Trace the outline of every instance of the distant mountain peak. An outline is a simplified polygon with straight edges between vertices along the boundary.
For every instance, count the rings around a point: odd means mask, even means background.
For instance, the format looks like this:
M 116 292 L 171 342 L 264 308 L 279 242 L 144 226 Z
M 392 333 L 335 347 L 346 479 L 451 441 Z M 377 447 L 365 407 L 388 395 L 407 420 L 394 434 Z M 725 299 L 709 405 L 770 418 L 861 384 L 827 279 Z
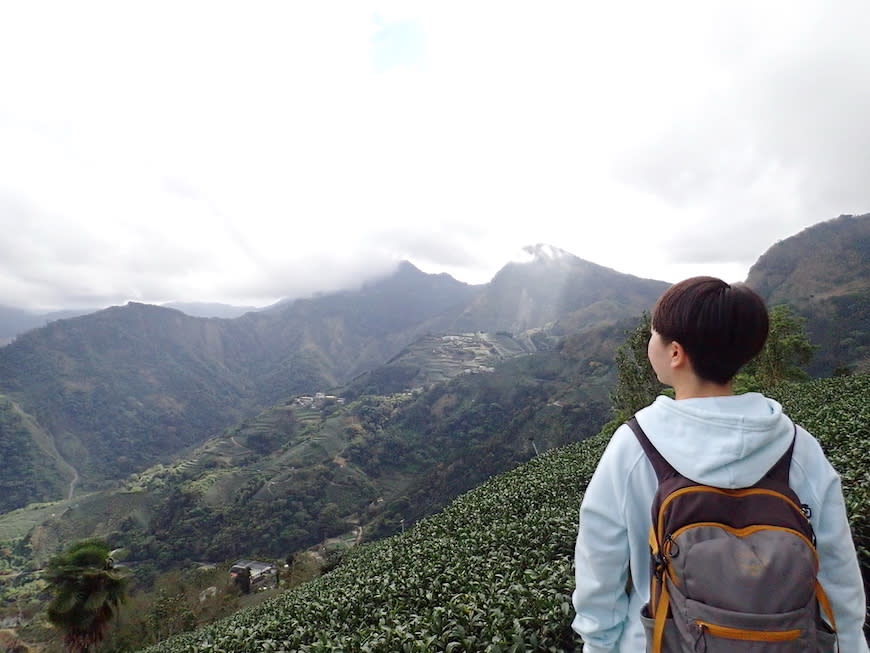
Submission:
M 392 269 L 385 273 L 368 279 L 362 283 L 361 288 L 368 289 L 393 285 L 397 283 L 401 284 L 410 283 L 417 283 L 430 276 L 418 268 L 412 263 L 406 260 L 402 260 L 395 265 Z
M 446 272 L 434 273 L 429 273 L 424 271 L 408 260 L 401 260 L 396 265 L 390 274 L 372 279 L 363 284 L 363 287 L 369 287 L 385 283 L 405 282 L 422 283 L 428 282 L 447 283 L 451 285 L 467 286 L 467 284 L 456 279 Z
M 425 275 L 425 273 L 412 263 L 407 260 L 401 260 L 398 264 L 393 274 L 404 274 Z
M 538 243 L 538 244 L 526 246 L 521 249 L 526 257 L 526 260 L 517 262 L 550 262 L 565 259 L 571 259 L 576 258 L 573 254 L 549 244 Z

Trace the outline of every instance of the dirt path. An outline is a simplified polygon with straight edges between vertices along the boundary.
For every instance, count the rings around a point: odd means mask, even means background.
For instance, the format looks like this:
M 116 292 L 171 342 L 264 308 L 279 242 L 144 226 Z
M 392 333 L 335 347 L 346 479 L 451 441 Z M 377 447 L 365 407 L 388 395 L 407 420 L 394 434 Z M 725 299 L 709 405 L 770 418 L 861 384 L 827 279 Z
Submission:
M 75 487 L 80 479 L 79 473 L 76 468 L 72 466 L 69 462 L 64 459 L 64 461 L 72 470 L 74 474 L 73 478 L 70 482 L 67 500 L 72 500 L 74 495 Z

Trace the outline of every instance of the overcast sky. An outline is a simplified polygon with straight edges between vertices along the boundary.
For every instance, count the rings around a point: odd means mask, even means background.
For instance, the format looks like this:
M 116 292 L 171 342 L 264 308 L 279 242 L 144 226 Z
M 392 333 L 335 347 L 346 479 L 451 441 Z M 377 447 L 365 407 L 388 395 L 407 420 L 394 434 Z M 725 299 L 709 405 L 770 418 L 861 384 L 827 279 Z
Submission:
M 702 272 L 742 281 L 750 265 L 774 242 L 841 213 L 870 213 L 870 3 L 865 0 L 532 2 L 327 2 L 158 2 L 0 2 L 0 304 L 37 309 L 177 300 L 221 301 L 249 305 L 352 285 L 406 258 L 428 272 L 445 271 L 466 282 L 485 282 L 526 244 L 548 243 L 619 271 L 671 281 Z

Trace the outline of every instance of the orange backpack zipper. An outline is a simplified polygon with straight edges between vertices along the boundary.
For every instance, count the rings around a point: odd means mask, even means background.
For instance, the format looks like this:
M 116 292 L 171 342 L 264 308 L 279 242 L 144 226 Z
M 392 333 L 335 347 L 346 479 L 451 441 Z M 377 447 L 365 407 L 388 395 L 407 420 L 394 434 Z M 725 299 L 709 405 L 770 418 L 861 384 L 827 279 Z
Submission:
M 793 641 L 799 639 L 802 634 L 802 630 L 798 629 L 783 631 L 762 631 L 729 627 L 715 624 L 702 620 L 698 619 L 694 622 L 702 633 L 709 632 L 712 636 L 721 638 L 745 641 L 776 642 Z

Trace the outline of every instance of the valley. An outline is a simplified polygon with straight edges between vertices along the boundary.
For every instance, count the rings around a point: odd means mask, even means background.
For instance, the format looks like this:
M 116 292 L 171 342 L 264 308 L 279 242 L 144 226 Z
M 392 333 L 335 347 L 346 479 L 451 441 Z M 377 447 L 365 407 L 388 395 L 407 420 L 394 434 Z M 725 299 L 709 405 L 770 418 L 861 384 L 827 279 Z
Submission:
M 298 301 L 230 319 L 192 317 L 173 309 L 133 303 L 55 322 L 21 335 L 0 350 L 0 441 L 5 466 L 0 470 L 0 600 L 0 617 L 21 613 L 37 621 L 41 603 L 38 570 L 70 541 L 96 536 L 106 538 L 143 589 L 176 571 L 243 558 L 279 561 L 309 553 L 328 569 L 345 555 L 351 561 L 414 541 L 412 533 L 464 506 L 485 488 L 541 469 L 570 450 L 585 460 L 569 474 L 585 474 L 603 440 L 594 438 L 613 417 L 610 399 L 616 376 L 613 353 L 668 284 L 625 275 L 549 248 L 524 264 L 510 263 L 487 285 L 471 286 L 403 264 L 392 275 L 354 290 Z M 775 245 L 753 266 L 749 280 L 770 302 L 787 303 L 803 318 L 819 350 L 810 370 L 815 376 L 853 375 L 859 388 L 870 359 L 870 274 L 867 270 L 870 215 L 832 220 Z M 546 501 L 559 506 L 555 486 L 541 486 L 535 509 L 549 515 Z M 564 536 L 544 530 L 561 543 L 541 554 L 551 563 L 564 553 Z M 837 450 L 855 488 L 863 482 L 842 448 Z M 563 608 L 538 597 L 549 620 Z M 529 534 L 522 537 L 515 554 L 526 560 Z M 444 533 L 436 536 L 444 547 L 458 546 Z M 466 523 L 471 537 L 487 540 Z M 809 258 L 810 249 L 828 253 Z

